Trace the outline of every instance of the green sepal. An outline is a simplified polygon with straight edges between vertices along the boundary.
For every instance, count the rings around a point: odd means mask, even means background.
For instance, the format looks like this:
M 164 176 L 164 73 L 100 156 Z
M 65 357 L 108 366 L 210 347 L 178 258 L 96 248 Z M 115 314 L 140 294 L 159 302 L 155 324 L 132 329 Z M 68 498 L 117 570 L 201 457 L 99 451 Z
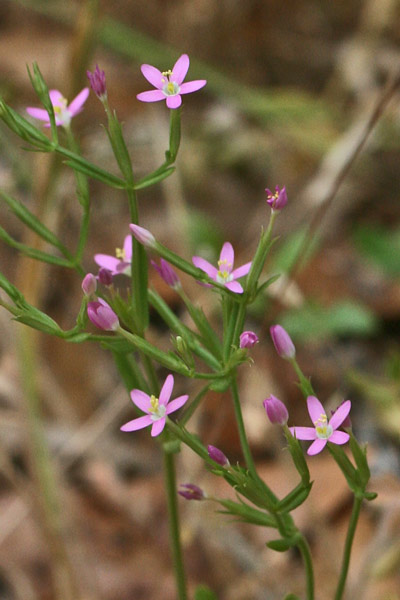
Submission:
M 24 140 L 36 147 L 36 149 L 45 152 L 51 152 L 54 148 L 53 144 L 44 133 L 43 133 L 33 125 L 26 119 L 20 115 L 10 107 L 0 98 L 0 117 L 13 132 Z
M 299 442 L 290 432 L 287 426 L 284 427 L 284 432 L 288 445 L 289 452 L 290 452 L 295 466 L 301 478 L 303 485 L 306 486 L 310 483 L 310 475 L 306 460 L 304 456 L 303 451 Z
M 181 109 L 179 108 L 177 109 L 172 109 L 170 112 L 170 125 L 169 146 L 169 150 L 166 151 L 166 161 L 168 165 L 174 162 L 176 158 L 179 149 L 181 136 Z
M 271 528 L 277 528 L 277 524 L 275 519 L 273 516 L 252 507 L 241 500 L 239 503 L 231 500 L 219 500 L 217 501 L 227 510 L 217 511 L 223 514 L 228 514 L 239 517 L 240 521 Z
M 215 593 L 208 587 L 204 585 L 199 585 L 196 589 L 194 593 L 194 600 L 218 600 L 218 599 Z
M 307 485 L 305 485 L 301 482 L 289 493 L 279 502 L 276 508 L 277 511 L 290 512 L 303 503 L 307 498 L 311 490 L 313 482 L 311 482 Z
M 58 139 L 57 125 L 56 124 L 53 104 L 50 99 L 48 87 L 40 71 L 38 64 L 35 61 L 32 66 L 33 68 L 33 75 L 28 66 L 27 68 L 28 74 L 33 87 L 49 116 L 51 135 L 54 142 L 57 143 Z
M 271 541 L 266 543 L 266 546 L 271 549 L 278 552 L 284 552 L 288 550 L 297 544 L 299 538 L 298 534 L 296 534 L 289 538 L 284 538 L 276 540 Z
M 351 431 L 350 436 L 349 445 L 359 472 L 360 477 L 362 485 L 365 487 L 369 480 L 371 475 L 366 455 L 367 451 L 367 447 L 365 446 L 361 447 Z
M 48 334 L 57 336 L 62 338 L 62 331 L 58 325 L 51 317 L 32 306 L 30 306 L 29 310 L 13 318 L 16 321 L 22 323 L 32 328 L 43 332 Z
M 354 493 L 358 497 L 364 495 L 363 485 L 362 485 L 359 474 L 357 470 L 353 465 L 341 447 L 334 444 L 328 442 L 327 447 L 336 462 L 344 475 L 350 488 Z
M 307 398 L 314 395 L 314 391 L 311 383 L 309 378 L 305 377 L 302 373 L 298 373 L 299 377 L 299 382 L 298 384 L 304 398 L 308 399 Z
M 230 386 L 231 384 L 231 380 L 228 376 L 227 378 L 219 379 L 211 383 L 209 389 L 216 392 L 221 393 L 225 392 Z
M 119 167 L 127 182 L 133 185 L 134 181 L 131 159 L 122 133 L 122 128 L 117 118 L 116 113 L 108 110 L 107 112 L 108 120 L 108 129 L 106 130 L 116 159 Z

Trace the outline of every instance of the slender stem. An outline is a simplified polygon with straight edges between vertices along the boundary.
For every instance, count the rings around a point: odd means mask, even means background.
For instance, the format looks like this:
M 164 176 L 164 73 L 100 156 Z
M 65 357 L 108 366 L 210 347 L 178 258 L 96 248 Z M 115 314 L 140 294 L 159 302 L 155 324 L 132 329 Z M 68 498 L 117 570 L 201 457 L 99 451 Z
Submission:
M 302 534 L 297 544 L 297 546 L 301 554 L 303 559 L 306 576 L 306 588 L 307 600 L 314 600 L 314 577 L 312 559 L 309 546 L 307 541 Z
M 167 496 L 169 519 L 170 542 L 173 557 L 174 569 L 178 595 L 178 600 L 187 600 L 186 583 L 180 535 L 178 508 L 177 502 L 176 481 L 175 472 L 174 455 L 164 451 L 164 463 L 165 481 Z
M 235 378 L 233 378 L 231 383 L 232 397 L 234 406 L 235 414 L 238 430 L 242 451 L 245 459 L 246 465 L 252 475 L 257 479 L 259 479 L 255 466 L 248 442 L 243 419 L 238 391 L 237 382 Z
M 340 575 L 338 584 L 335 596 L 335 600 L 341 600 L 345 585 L 349 567 L 352 545 L 359 516 L 362 503 L 362 498 L 355 496 L 354 499 L 352 513 L 350 519 L 349 526 L 346 538 L 344 551 Z

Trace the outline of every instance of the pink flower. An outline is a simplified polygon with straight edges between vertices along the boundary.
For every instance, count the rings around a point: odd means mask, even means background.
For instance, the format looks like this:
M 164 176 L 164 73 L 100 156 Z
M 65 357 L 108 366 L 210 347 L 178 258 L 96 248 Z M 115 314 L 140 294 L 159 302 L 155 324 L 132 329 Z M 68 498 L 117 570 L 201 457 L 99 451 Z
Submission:
M 103 101 L 107 96 L 105 73 L 104 71 L 100 69 L 97 64 L 93 73 L 88 70 L 86 73 L 90 83 L 92 89 L 98 98 Z
M 151 263 L 166 284 L 174 288 L 179 287 L 180 285 L 180 281 L 176 273 L 172 268 L 168 262 L 161 257 L 159 266 L 155 261 L 151 260 Z
M 88 317 L 93 324 L 97 327 L 104 330 L 109 331 L 115 331 L 119 326 L 119 322 L 118 318 L 116 314 L 112 309 L 103 299 L 99 298 L 98 301 L 89 302 L 87 308 Z
M 275 188 L 275 192 L 271 192 L 267 187 L 265 190 L 267 193 L 267 202 L 273 211 L 279 211 L 286 206 L 288 200 L 285 185 L 281 190 L 278 185 Z
M 188 500 L 196 500 L 200 501 L 205 499 L 206 495 L 202 489 L 198 486 L 194 484 L 186 483 L 188 484 L 180 484 L 181 489 L 177 493 Z
M 181 408 L 187 402 L 189 395 L 184 395 L 176 398 L 170 402 L 170 399 L 174 383 L 174 378 L 172 374 L 167 376 L 161 391 L 158 399 L 153 395 L 150 396 L 142 391 L 137 389 L 131 390 L 131 398 L 135 405 L 147 415 L 132 420 L 121 427 L 121 430 L 129 432 L 139 430 L 152 424 L 152 429 L 151 434 L 153 437 L 159 435 L 165 427 L 167 415 Z
M 267 416 L 272 424 L 276 424 L 285 425 L 288 420 L 288 412 L 286 406 L 275 396 L 272 395 L 263 401 L 263 405 L 266 411 Z
M 207 448 L 208 454 L 210 458 L 220 465 L 224 467 L 229 467 L 230 463 L 228 459 L 224 453 L 219 449 L 216 447 L 212 445 L 208 445 Z
M 233 271 L 234 257 L 234 251 L 232 246 L 229 242 L 225 242 L 222 248 L 218 262 L 218 268 L 215 267 L 206 260 L 195 255 L 192 259 L 193 264 L 205 272 L 210 278 L 226 287 L 231 291 L 237 293 L 243 293 L 243 287 L 235 280 L 248 274 L 251 267 L 251 261 L 242 266 L 234 270 Z
M 257 335 L 252 331 L 245 331 L 240 335 L 239 342 L 239 347 L 242 348 L 251 348 L 259 342 L 259 339 Z
M 97 286 L 97 280 L 95 276 L 91 273 L 88 273 L 84 278 L 81 285 L 82 285 L 82 289 L 85 295 L 90 296 L 96 292 Z
M 303 440 L 314 440 L 307 452 L 310 455 L 315 455 L 322 451 L 328 441 L 339 445 L 344 444 L 349 440 L 349 434 L 342 431 L 337 430 L 347 418 L 351 408 L 351 401 L 347 400 L 340 405 L 329 421 L 323 406 L 317 398 L 313 396 L 307 397 L 308 412 L 315 427 L 293 427 L 289 428 L 291 433 L 298 439 Z
M 84 88 L 68 106 L 67 101 L 58 90 L 50 90 L 49 92 L 50 100 L 53 106 L 55 117 L 56 125 L 68 128 L 73 117 L 82 111 L 83 106 L 89 95 L 89 88 Z M 30 116 L 45 122 L 46 127 L 50 127 L 50 121 L 49 116 L 46 110 L 40 108 L 28 107 L 26 110 Z
M 176 109 L 182 104 L 181 94 L 185 94 L 197 91 L 206 85 L 206 80 L 199 80 L 183 83 L 185 77 L 189 68 L 189 58 L 187 54 L 183 54 L 176 62 L 172 70 L 162 72 L 150 65 L 144 63 L 141 67 L 142 74 L 157 90 L 146 91 L 138 94 L 137 99 L 146 102 L 154 102 L 162 100 L 166 100 L 167 107 L 171 109 Z
M 122 249 L 118 248 L 116 250 L 116 257 L 104 254 L 96 254 L 94 257 L 95 262 L 102 268 L 110 271 L 112 275 L 124 274 L 129 276 L 131 273 L 132 247 L 132 239 L 131 235 L 125 236 L 123 247 Z
M 270 327 L 270 334 L 276 350 L 279 356 L 284 359 L 289 360 L 295 357 L 296 352 L 295 347 L 289 335 L 283 327 L 279 325 L 275 325 Z
M 144 228 L 136 224 L 130 224 L 130 229 L 137 241 L 146 247 L 152 248 L 156 245 L 156 240 L 151 232 Z

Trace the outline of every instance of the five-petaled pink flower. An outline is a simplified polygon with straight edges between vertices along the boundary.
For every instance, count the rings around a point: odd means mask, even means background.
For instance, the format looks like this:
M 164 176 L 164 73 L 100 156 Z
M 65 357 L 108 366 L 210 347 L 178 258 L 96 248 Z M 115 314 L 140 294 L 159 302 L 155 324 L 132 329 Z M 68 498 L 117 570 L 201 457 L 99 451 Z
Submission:
M 174 378 L 172 374 L 167 376 L 162 388 L 158 399 L 153 395 L 150 396 L 139 389 L 135 389 L 131 391 L 131 398 L 135 405 L 147 414 L 130 421 L 121 427 L 121 430 L 129 432 L 138 430 L 148 426 L 152 425 L 151 435 L 154 437 L 160 434 L 165 427 L 167 415 L 177 410 L 183 406 L 188 399 L 188 395 L 179 396 L 170 402 L 174 382 Z
M 49 95 L 55 114 L 55 121 L 57 126 L 63 126 L 64 128 L 68 128 L 73 117 L 82 111 L 83 106 L 87 99 L 89 94 L 89 88 L 85 87 L 72 101 L 69 105 L 59 90 L 50 90 Z M 46 127 L 50 127 L 50 120 L 47 111 L 44 109 L 33 107 L 27 107 L 26 111 L 27 111 L 29 115 L 45 122 Z
M 307 454 L 314 455 L 322 451 L 326 445 L 328 441 L 339 445 L 344 444 L 349 440 L 349 434 L 343 431 L 336 430 L 342 425 L 349 413 L 351 408 L 351 401 L 347 400 L 340 405 L 329 421 L 323 406 L 317 398 L 313 396 L 307 397 L 308 412 L 315 427 L 291 427 L 289 428 L 292 435 L 301 440 L 314 440 L 308 449 Z
M 146 102 L 153 102 L 165 100 L 168 108 L 175 109 L 179 107 L 182 103 L 181 94 L 185 94 L 197 91 L 206 85 L 206 80 L 196 80 L 184 83 L 183 82 L 189 68 L 189 58 L 187 54 L 183 54 L 176 62 L 172 70 L 162 72 L 150 65 L 144 63 L 141 67 L 142 75 L 157 89 L 140 93 L 136 97 L 140 100 Z
M 248 274 L 251 267 L 251 261 L 242 266 L 234 270 L 233 271 L 234 257 L 234 251 L 232 246 L 229 242 L 225 242 L 222 248 L 218 262 L 218 268 L 213 266 L 206 260 L 197 256 L 192 257 L 192 261 L 194 265 L 204 271 L 210 278 L 226 287 L 231 291 L 237 293 L 243 293 L 243 289 L 240 283 L 235 280 Z
M 117 248 L 115 257 L 111 255 L 101 254 L 96 254 L 94 257 L 96 264 L 105 269 L 111 272 L 112 275 L 124 274 L 129 276 L 131 273 L 132 247 L 132 235 L 127 235 L 124 240 L 123 248 Z

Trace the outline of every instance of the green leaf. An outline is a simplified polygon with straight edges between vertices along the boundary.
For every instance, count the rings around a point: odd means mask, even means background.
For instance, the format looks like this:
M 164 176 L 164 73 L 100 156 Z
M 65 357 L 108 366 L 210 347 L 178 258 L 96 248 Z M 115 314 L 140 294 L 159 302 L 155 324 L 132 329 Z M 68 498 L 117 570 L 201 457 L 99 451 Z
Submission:
M 366 446 L 362 447 L 351 432 L 349 442 L 351 451 L 353 455 L 355 462 L 357 466 L 361 481 L 364 487 L 365 487 L 369 480 L 371 475 L 368 463 L 366 454 L 367 450 Z
M 169 167 L 164 169 L 160 172 L 155 172 L 146 176 L 142 179 L 137 182 L 134 186 L 134 190 L 140 190 L 148 187 L 154 185 L 170 176 L 175 170 L 175 167 Z
M 312 486 L 312 482 L 305 486 L 302 482 L 283 498 L 276 507 L 278 511 L 289 512 L 293 510 L 297 507 L 301 505 L 307 498 L 311 490 Z
M 286 439 L 288 443 L 288 448 L 291 455 L 296 468 L 302 480 L 303 484 L 307 486 L 310 482 L 310 475 L 308 467 L 302 449 L 298 440 L 292 435 L 287 427 L 285 427 L 284 432 Z
M 196 588 L 194 595 L 194 600 L 218 600 L 217 596 L 212 591 L 210 588 L 204 585 L 201 585 Z
M 271 549 L 278 552 L 284 552 L 286 551 L 295 545 L 295 543 L 294 538 L 282 538 L 284 539 L 273 540 L 269 542 L 266 543 L 266 546 Z

